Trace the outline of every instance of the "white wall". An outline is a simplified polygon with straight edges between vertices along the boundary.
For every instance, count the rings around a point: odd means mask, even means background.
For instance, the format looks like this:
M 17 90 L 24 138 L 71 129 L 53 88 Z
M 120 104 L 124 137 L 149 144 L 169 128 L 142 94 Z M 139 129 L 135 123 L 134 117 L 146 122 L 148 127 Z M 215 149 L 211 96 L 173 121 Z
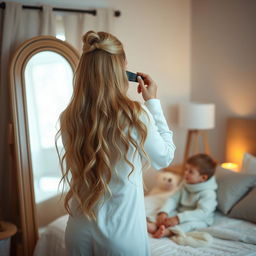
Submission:
M 185 136 L 185 131 L 178 128 L 176 124 L 176 108 L 175 104 L 181 101 L 188 101 L 190 94 L 190 0 L 132 0 L 128 1 L 122 0 L 79 0 L 72 1 L 72 6 L 69 0 L 57 1 L 45 0 L 44 3 L 48 3 L 53 6 L 57 6 L 74 8 L 103 7 L 113 8 L 122 11 L 121 17 L 116 18 L 113 32 L 124 44 L 128 61 L 128 68 L 132 71 L 141 71 L 150 74 L 159 86 L 158 95 L 162 102 L 163 108 L 171 128 L 174 132 L 174 139 L 177 146 L 177 150 L 175 158 L 175 162 L 181 162 L 183 155 Z M 142 99 L 137 95 L 135 86 L 129 90 L 129 94 L 135 99 Z M 40 1 L 25 1 L 17 0 L 17 1 L 32 5 L 40 4 Z
M 190 93 L 190 1 L 186 0 L 163 0 L 157 1 L 153 0 L 133 1 L 127 1 L 111 0 L 113 6 L 122 11 L 122 16 L 116 24 L 116 35 L 124 42 L 128 60 L 128 67 L 133 71 L 143 71 L 150 74 L 159 86 L 158 95 L 161 100 L 165 114 L 174 132 L 174 139 L 177 146 L 177 150 L 175 158 L 175 162 L 181 162 L 183 154 L 185 132 L 177 127 L 176 120 L 176 103 L 182 101 L 188 101 Z M 138 100 L 135 86 L 130 92 Z
M 256 118 L 256 29 L 256 0 L 227 0 L 223 1 L 219 0 L 215 1 L 209 0 L 193 0 L 191 13 L 192 19 L 192 26 L 191 33 L 192 37 L 191 58 L 192 77 L 191 98 L 195 101 L 201 101 L 212 102 L 216 104 L 216 128 L 209 132 L 210 138 L 210 145 L 214 156 L 220 161 L 225 161 L 225 143 L 227 118 L 232 117 Z
M 44 0 L 44 3 L 48 3 L 53 6 L 76 8 L 103 7 L 113 8 L 122 11 L 122 16 L 116 19 L 113 32 L 125 45 L 128 61 L 128 66 L 131 71 L 143 71 L 150 74 L 157 82 L 159 86 L 159 94 L 167 119 L 174 132 L 174 138 L 177 148 L 175 163 L 182 162 L 185 138 L 186 132 L 177 127 L 176 103 L 189 100 L 216 103 L 216 128 L 209 132 L 211 149 L 214 156 L 220 161 L 224 161 L 225 151 L 226 119 L 231 116 L 256 117 L 256 103 L 255 99 L 256 91 L 256 34 L 255 30 L 256 18 L 256 0 L 215 0 L 129 0 L 73 0 L 71 5 L 69 0 Z M 40 1 L 32 0 L 28 1 L 16 0 L 17 1 L 33 5 L 40 4 Z M 136 99 L 141 99 L 137 96 L 135 87 L 128 92 Z

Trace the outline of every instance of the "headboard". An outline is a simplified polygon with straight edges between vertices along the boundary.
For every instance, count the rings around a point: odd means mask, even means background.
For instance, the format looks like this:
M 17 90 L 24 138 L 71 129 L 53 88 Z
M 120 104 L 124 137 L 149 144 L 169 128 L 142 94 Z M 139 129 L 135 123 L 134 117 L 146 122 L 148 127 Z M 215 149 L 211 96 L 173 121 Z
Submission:
M 231 118 L 229 118 L 227 122 L 226 151 L 226 161 L 238 164 L 241 169 L 243 155 L 246 152 L 256 156 L 256 119 Z

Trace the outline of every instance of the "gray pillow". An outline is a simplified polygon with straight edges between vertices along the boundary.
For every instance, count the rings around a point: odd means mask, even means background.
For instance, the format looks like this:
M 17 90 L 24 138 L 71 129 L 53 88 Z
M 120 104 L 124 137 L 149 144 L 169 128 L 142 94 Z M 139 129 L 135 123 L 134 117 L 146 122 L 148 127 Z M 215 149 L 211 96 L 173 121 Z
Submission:
M 243 198 L 233 207 L 228 215 L 230 217 L 241 219 L 249 221 L 256 223 L 256 187 L 255 187 Z
M 216 180 L 218 184 L 217 195 L 218 204 L 217 208 L 222 212 L 226 215 L 236 203 L 256 184 L 256 175 L 240 173 L 233 172 L 218 166 L 216 170 Z
M 256 174 L 256 157 L 248 153 L 245 153 L 244 152 L 242 165 L 241 172 L 244 173 Z

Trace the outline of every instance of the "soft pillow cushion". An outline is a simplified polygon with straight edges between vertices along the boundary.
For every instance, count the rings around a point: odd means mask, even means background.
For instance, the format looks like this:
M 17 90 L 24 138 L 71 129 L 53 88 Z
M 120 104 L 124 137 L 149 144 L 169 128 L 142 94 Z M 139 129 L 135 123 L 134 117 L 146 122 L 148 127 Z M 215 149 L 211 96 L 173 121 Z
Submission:
M 256 187 L 254 187 L 251 191 L 234 206 L 228 215 L 230 217 L 241 219 L 249 221 L 256 223 Z
M 216 180 L 218 184 L 217 195 L 218 205 L 218 209 L 225 214 L 227 214 L 235 203 L 237 203 L 256 183 L 256 175 L 247 174 L 243 173 L 238 173 L 231 171 L 230 171 L 219 166 L 218 165 L 216 172 Z
M 256 157 L 248 153 L 245 153 L 244 152 L 242 165 L 241 172 L 246 173 L 256 174 Z

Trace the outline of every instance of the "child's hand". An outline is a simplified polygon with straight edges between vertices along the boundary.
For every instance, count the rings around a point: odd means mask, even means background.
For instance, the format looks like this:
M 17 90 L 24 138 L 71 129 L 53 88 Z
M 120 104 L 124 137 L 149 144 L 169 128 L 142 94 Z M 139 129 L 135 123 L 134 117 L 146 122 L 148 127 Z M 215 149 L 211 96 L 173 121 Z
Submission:
M 166 220 L 168 215 L 166 213 L 162 212 L 158 214 L 156 220 L 156 222 L 157 226 L 164 225 L 164 221 Z
M 164 221 L 164 225 L 167 227 L 171 227 L 179 224 L 179 220 L 178 216 L 173 216 L 175 217 L 166 218 Z

